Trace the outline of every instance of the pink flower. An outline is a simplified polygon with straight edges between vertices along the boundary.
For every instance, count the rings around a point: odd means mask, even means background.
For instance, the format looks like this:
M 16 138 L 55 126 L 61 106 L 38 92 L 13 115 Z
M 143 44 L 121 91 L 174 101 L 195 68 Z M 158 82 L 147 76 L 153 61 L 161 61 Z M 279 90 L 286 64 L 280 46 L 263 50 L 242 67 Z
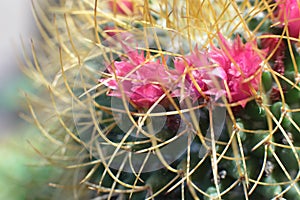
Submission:
M 277 12 L 278 18 L 282 25 L 287 25 L 288 27 L 289 35 L 295 38 L 297 38 L 299 37 L 300 25 L 300 2 L 299 2 L 296 0 L 276 0 L 276 1 L 278 4 L 278 10 Z
M 259 52 L 256 42 L 248 42 L 245 44 L 243 44 L 239 36 L 233 42 L 233 44 L 225 40 L 223 36 L 220 33 L 219 35 L 221 41 L 220 48 L 213 46 L 210 55 L 211 60 L 224 70 L 226 74 L 223 79 L 225 88 L 229 102 L 234 103 L 239 103 L 243 108 L 247 103 L 247 98 L 248 98 L 254 95 L 253 91 L 258 89 L 261 79 L 261 64 L 266 53 L 263 51 Z
M 110 65 L 108 66 L 108 70 L 112 77 L 101 79 L 99 80 L 109 88 L 108 95 L 117 97 L 122 99 L 122 91 L 128 99 L 136 106 L 140 108 L 148 108 L 156 102 L 165 92 L 165 90 L 169 90 L 173 85 L 174 80 L 173 77 L 169 71 L 159 60 L 155 61 L 151 60 L 147 60 L 144 56 L 143 53 L 139 54 L 137 50 L 132 50 L 129 48 L 124 46 L 125 52 L 128 57 L 121 60 L 123 61 L 115 61 Z
M 148 83 L 145 85 L 137 86 L 133 88 L 132 89 L 132 93 L 130 96 L 131 100 L 133 101 L 135 105 L 139 107 L 143 107 L 147 108 L 154 104 L 160 96 L 161 97 L 164 93 L 164 92 L 160 86 L 160 85 Z
M 214 95 L 217 100 L 223 93 L 224 95 L 224 91 L 220 90 L 214 83 L 213 76 L 218 79 L 224 79 L 226 75 L 223 69 L 219 67 L 213 67 L 211 63 L 209 62 L 207 53 L 199 51 L 196 46 L 193 52 L 189 55 L 183 57 L 179 57 L 175 58 L 174 63 L 175 69 L 179 77 L 184 78 L 184 87 L 180 86 L 178 87 L 184 88 L 184 94 L 179 95 L 184 98 L 188 96 L 192 98 L 194 101 L 202 97 L 206 98 L 206 95 Z
M 133 4 L 133 0 L 109 0 L 108 2 L 110 9 L 110 10 L 115 11 L 120 14 L 127 15 L 131 15 L 133 12 L 134 8 Z

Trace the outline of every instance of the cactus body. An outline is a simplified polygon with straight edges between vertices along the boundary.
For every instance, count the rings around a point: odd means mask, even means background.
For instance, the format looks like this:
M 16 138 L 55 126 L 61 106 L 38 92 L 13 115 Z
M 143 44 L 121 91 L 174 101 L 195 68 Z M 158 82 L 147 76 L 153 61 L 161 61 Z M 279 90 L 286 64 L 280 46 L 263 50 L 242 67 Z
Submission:
M 38 81 L 40 87 L 46 88 L 42 100 L 27 95 L 30 113 L 43 134 L 53 145 L 57 145 L 62 157 L 69 162 L 62 162 L 62 167 L 79 169 L 81 176 L 74 176 L 75 197 L 77 187 L 84 185 L 92 198 L 111 199 L 287 199 L 299 197 L 300 104 L 299 65 L 300 55 L 297 51 L 299 39 L 287 34 L 286 30 L 295 30 L 294 23 L 281 23 L 278 4 L 270 1 L 169 1 L 140 0 L 122 1 L 98 1 L 88 0 L 80 2 L 68 0 L 52 5 L 46 3 L 52 12 L 44 14 L 35 5 L 45 46 L 42 52 L 46 55 L 38 53 L 33 44 L 34 62 L 23 70 Z

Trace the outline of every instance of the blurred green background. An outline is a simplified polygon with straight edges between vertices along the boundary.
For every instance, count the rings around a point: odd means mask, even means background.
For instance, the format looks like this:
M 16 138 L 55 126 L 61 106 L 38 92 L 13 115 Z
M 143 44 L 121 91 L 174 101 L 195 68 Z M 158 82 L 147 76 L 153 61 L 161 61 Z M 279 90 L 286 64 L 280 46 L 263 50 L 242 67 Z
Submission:
M 21 37 L 29 51 L 30 39 L 38 36 L 32 14 L 30 0 L 10 0 L 10 1 L 0 1 L 0 25 L 1 29 L 0 34 L 0 52 L 1 56 L 0 63 L 0 141 L 0 200 L 7 200 L 42 199 L 51 199 L 52 194 L 54 189 L 48 186 L 48 182 L 55 182 L 55 178 L 61 173 L 60 169 L 49 166 L 46 161 L 33 150 L 32 146 L 42 150 L 48 147 L 42 144 L 42 137 L 36 128 L 32 125 L 19 117 L 24 111 L 25 100 L 22 96 L 22 91 L 33 92 L 32 82 L 23 75 L 20 69 L 18 58 L 22 58 Z

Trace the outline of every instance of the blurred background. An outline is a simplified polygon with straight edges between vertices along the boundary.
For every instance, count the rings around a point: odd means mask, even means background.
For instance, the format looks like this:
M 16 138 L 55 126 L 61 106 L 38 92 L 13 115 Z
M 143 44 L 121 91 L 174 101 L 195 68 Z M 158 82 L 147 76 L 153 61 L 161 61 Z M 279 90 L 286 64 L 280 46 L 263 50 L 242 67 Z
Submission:
M 36 30 L 33 16 L 31 10 L 31 0 L 11 0 L 9 1 L 0 1 L 0 7 L 1 11 L 0 24 L 1 29 L 0 34 L 0 53 L 1 57 L 0 62 L 0 90 L 1 94 L 0 103 L 0 120 L 1 140 L 5 140 L 5 137 L 10 136 L 16 127 L 17 114 L 19 108 L 20 94 L 19 88 L 24 87 L 27 80 L 25 79 L 20 70 L 18 59 L 22 57 L 22 47 L 21 36 L 28 47 L 29 45 L 30 38 L 34 38 L 36 34 Z
M 31 145 L 38 147 L 38 141 L 41 136 L 36 128 L 19 117 L 20 113 L 23 112 L 25 101 L 22 95 L 22 91 L 33 92 L 32 82 L 23 75 L 20 69 L 20 62 L 23 55 L 21 37 L 24 42 L 26 48 L 30 51 L 30 39 L 39 37 L 36 29 L 31 7 L 31 0 L 2 0 L 0 3 L 0 25 L 1 29 L 0 34 L 0 92 L 1 96 L 0 101 L 0 191 L 0 199 L 7 200 L 42 199 L 49 199 L 49 193 L 51 190 L 48 186 L 49 181 L 58 170 L 50 167 L 47 163 L 43 164 L 43 160 L 33 149 Z

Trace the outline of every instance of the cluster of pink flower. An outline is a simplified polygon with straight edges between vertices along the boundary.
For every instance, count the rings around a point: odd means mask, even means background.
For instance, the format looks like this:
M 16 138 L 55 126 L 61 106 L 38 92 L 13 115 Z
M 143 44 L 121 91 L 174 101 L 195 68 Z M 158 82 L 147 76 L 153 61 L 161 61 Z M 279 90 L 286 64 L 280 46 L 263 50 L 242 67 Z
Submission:
M 268 52 L 272 50 L 267 43 L 275 39 L 269 39 L 262 41 L 262 45 L 265 50 L 259 51 L 255 42 L 242 43 L 239 37 L 234 40 L 232 44 L 224 39 L 220 34 L 220 48 L 212 46 L 210 52 L 202 51 L 196 48 L 190 55 L 174 58 L 174 65 L 175 69 L 171 69 L 160 62 L 147 59 L 141 54 L 127 47 L 124 52 L 129 56 L 120 62 L 115 62 L 107 67 L 112 77 L 99 80 L 109 88 L 108 95 L 121 98 L 123 93 L 134 104 L 138 107 L 142 107 L 146 108 L 152 105 L 167 92 L 173 97 L 178 97 L 182 99 L 190 96 L 194 101 L 202 97 L 213 96 L 217 99 L 224 94 L 230 103 L 237 103 L 244 107 L 248 101 L 258 88 L 260 83 L 262 70 L 260 65 Z M 290 37 L 298 38 L 300 30 L 300 0 L 276 0 L 277 6 L 275 15 L 281 26 L 286 26 Z M 133 12 L 133 0 L 108 0 L 110 9 L 115 11 L 120 14 L 127 15 Z M 278 53 L 274 54 L 276 61 L 281 61 L 282 54 Z M 283 64 L 277 67 L 280 72 Z
M 107 95 L 122 98 L 122 96 L 126 97 L 131 103 L 140 108 L 148 108 L 160 99 L 164 99 L 164 94 L 168 93 L 173 97 L 177 97 L 181 99 L 189 97 L 195 101 L 200 98 L 212 97 L 216 99 L 225 94 L 229 102 L 238 104 L 244 107 L 249 99 L 258 89 L 261 79 L 261 64 L 267 52 L 258 50 L 255 42 L 248 42 L 244 45 L 238 36 L 232 43 L 225 40 L 223 36 L 219 33 L 220 41 L 220 48 L 213 46 L 210 51 L 200 51 L 197 47 L 188 55 L 174 58 L 174 70 L 164 64 L 158 59 L 151 58 L 146 59 L 143 52 L 139 54 L 137 50 L 132 50 L 131 48 L 124 46 L 124 51 L 127 56 L 120 61 L 115 61 L 107 67 L 111 77 L 101 79 L 100 81 L 109 88 Z

